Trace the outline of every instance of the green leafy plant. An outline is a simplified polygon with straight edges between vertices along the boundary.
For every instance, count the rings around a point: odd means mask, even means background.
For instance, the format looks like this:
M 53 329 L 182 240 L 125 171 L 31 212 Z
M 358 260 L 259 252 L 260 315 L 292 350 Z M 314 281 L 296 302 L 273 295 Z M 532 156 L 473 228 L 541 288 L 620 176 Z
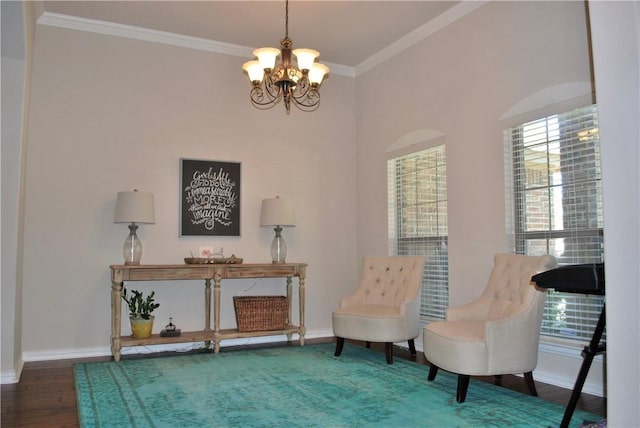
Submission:
M 123 300 L 128 304 L 130 315 L 133 318 L 150 319 L 152 312 L 160 306 L 159 304 L 154 302 L 155 291 L 152 291 L 145 299 L 142 292 L 135 290 L 131 291 L 132 295 L 128 295 L 125 287 L 122 296 Z

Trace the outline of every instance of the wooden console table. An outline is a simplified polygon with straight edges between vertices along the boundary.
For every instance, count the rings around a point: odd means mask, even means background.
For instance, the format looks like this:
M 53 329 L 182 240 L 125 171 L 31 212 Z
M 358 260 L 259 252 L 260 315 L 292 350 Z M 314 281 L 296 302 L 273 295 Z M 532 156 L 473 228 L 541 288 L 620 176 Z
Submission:
M 293 334 L 299 334 L 300 346 L 304 345 L 305 328 L 304 322 L 306 263 L 286 263 L 284 264 L 196 264 L 174 265 L 111 265 L 111 351 L 116 361 L 120 360 L 122 347 L 205 341 L 208 347 L 213 340 L 215 353 L 219 353 L 221 340 L 228 339 L 286 334 L 290 341 Z M 154 334 L 150 338 L 138 339 L 128 336 L 121 336 L 122 299 L 121 294 L 124 282 L 129 281 L 192 280 L 203 279 L 205 284 L 204 305 L 204 327 L 202 331 L 181 332 L 179 337 L 162 337 L 158 334 Z M 286 291 L 288 298 L 292 296 L 292 277 L 298 277 L 299 293 L 299 325 L 292 325 L 292 305 L 290 305 L 285 328 L 280 330 L 249 332 L 240 332 L 236 329 L 220 329 L 220 300 L 222 280 L 249 278 L 286 278 Z M 213 300 L 214 304 L 214 326 L 211 330 L 211 285 L 212 279 L 214 284 Z

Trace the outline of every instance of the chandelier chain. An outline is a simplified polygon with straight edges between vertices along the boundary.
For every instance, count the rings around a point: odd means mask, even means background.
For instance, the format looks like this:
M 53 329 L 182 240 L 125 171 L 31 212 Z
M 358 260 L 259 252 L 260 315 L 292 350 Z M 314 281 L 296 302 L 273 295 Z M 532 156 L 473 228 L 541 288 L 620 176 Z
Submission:
M 288 0 L 286 0 L 285 11 L 285 38 L 288 38 Z

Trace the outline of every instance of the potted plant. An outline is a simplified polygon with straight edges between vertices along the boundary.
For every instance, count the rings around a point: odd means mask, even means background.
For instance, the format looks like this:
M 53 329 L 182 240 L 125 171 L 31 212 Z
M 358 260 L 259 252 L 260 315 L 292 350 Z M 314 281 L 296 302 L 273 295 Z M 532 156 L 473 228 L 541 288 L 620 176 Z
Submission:
M 145 299 L 142 292 L 136 290 L 132 290 L 129 296 L 125 287 L 122 296 L 123 300 L 128 304 L 131 327 L 133 337 L 140 339 L 150 337 L 152 332 L 154 317 L 151 313 L 160 306 L 159 304 L 154 302 L 155 291 L 152 291 Z

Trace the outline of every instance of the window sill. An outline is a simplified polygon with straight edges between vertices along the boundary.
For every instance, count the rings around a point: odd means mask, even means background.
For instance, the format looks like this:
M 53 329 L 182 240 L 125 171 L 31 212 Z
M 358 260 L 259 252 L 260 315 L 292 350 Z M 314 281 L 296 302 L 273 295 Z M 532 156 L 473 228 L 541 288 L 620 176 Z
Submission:
M 539 343 L 539 351 L 545 353 L 558 355 L 566 357 L 575 358 L 582 360 L 583 359 L 582 354 L 584 347 L 589 345 L 588 341 L 564 339 L 555 337 L 545 336 L 541 336 Z M 604 355 L 600 354 L 594 357 L 594 361 L 602 361 Z

